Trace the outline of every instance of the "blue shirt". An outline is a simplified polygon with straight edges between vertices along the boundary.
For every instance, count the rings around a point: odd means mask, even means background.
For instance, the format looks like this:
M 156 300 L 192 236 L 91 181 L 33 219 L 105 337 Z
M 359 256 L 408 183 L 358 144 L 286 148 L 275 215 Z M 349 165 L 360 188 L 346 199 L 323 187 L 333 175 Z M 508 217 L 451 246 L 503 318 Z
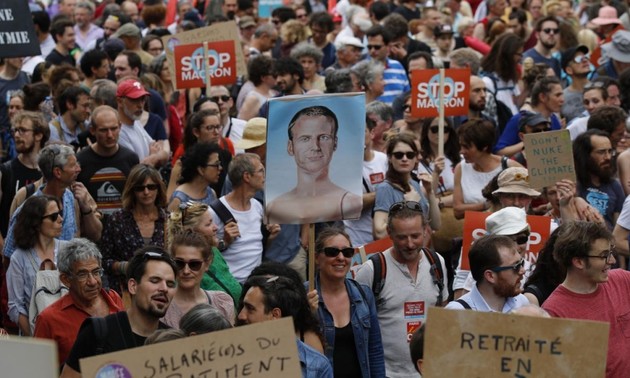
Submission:
M 383 78 L 385 82 L 384 92 L 377 100 L 385 103 L 391 106 L 395 98 L 399 95 L 410 90 L 410 86 L 406 72 L 402 64 L 395 60 L 387 58 L 385 69 L 383 73 Z
M 493 150 L 494 153 L 496 153 L 503 148 L 517 144 L 521 141 L 519 137 L 519 121 L 521 117 L 520 113 L 513 116 L 506 125 L 506 126 L 498 141 Z M 550 119 L 551 123 L 551 131 L 560 130 L 562 127 L 560 121 L 555 114 L 552 114 Z
M 560 65 L 560 61 L 552 56 L 552 58 L 547 58 L 543 56 L 536 51 L 535 47 L 523 52 L 523 59 L 530 57 L 534 60 L 534 63 L 544 63 L 553 69 L 555 74 L 558 79 L 560 79 L 562 74 L 562 70 Z
M 300 361 L 301 370 L 303 378 L 334 378 L 332 367 L 326 357 L 311 347 L 301 341 L 296 339 L 298 352 L 298 357 Z

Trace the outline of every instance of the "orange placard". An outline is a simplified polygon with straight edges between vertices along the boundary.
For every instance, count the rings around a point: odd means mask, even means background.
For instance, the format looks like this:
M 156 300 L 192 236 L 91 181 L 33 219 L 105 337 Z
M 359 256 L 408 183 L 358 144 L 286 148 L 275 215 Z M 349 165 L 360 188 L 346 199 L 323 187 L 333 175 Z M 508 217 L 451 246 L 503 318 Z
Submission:
M 174 53 L 176 85 L 177 89 L 188 88 L 199 88 L 205 86 L 205 72 L 203 44 L 201 43 L 174 46 Z M 235 53 L 235 41 L 208 42 L 208 56 L 211 80 L 212 85 L 223 85 L 235 83 L 237 77 Z
M 471 245 L 475 240 L 486 234 L 485 223 L 485 219 L 492 213 L 466 211 L 465 214 L 463 234 L 463 240 L 461 264 L 461 268 L 468 271 L 470 268 L 468 257 L 468 253 Z M 532 264 L 536 262 L 538 253 L 542 248 L 549 237 L 550 233 L 550 226 L 551 218 L 546 216 L 527 215 L 527 221 L 530 226 L 530 239 L 528 243 L 526 257 Z
M 440 83 L 440 69 L 428 69 L 426 70 L 413 70 L 411 80 L 412 84 L 411 105 L 411 112 L 414 117 L 437 117 L 439 113 Z M 444 72 L 443 99 L 444 97 L 444 115 L 449 116 L 464 115 L 468 114 L 470 77 L 470 69 L 446 69 Z

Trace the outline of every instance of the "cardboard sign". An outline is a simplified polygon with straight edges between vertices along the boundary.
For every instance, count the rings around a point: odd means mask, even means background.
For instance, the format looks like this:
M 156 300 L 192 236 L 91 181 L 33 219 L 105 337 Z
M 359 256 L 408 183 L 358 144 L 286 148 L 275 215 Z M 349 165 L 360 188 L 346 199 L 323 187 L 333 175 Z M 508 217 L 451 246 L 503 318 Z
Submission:
M 209 50 L 214 49 L 218 57 L 210 57 L 209 61 L 212 66 L 214 61 L 221 64 L 215 67 L 221 72 L 215 72 L 215 77 L 211 77 L 211 85 L 229 84 L 235 82 L 237 76 L 246 75 L 246 66 L 242 49 L 240 45 L 240 37 L 235 21 L 215 23 L 210 26 L 191 30 L 173 35 L 163 36 L 162 40 L 165 47 L 165 52 L 171 72 L 172 81 L 175 83 L 176 89 L 191 88 L 178 86 L 184 73 L 178 71 L 175 61 L 175 50 L 176 46 L 191 45 L 202 46 L 204 42 L 209 42 Z M 203 63 L 203 47 L 201 51 L 200 58 L 191 56 L 197 49 L 191 47 L 180 51 L 179 67 L 190 66 L 191 70 L 187 71 L 184 78 L 192 80 L 201 73 L 206 72 Z M 184 51 L 190 52 L 191 61 L 188 66 L 188 59 L 182 63 Z M 232 48 L 227 50 L 226 45 L 219 44 L 217 49 L 212 47 L 216 42 L 231 43 Z M 228 73 L 227 67 L 230 67 L 232 78 L 229 82 L 222 76 Z M 220 53 L 232 52 L 229 60 Z M 227 81 L 218 82 L 220 77 Z M 194 87 L 203 87 L 203 83 Z M 205 82 L 202 74 L 201 83 Z
M 461 268 L 466 270 L 470 269 L 468 254 L 471 246 L 474 241 L 487 233 L 485 226 L 485 219 L 492 213 L 480 212 L 466 211 L 464 220 L 463 243 L 462 247 Z M 530 238 L 527 246 L 527 250 L 525 258 L 533 264 L 536 262 L 538 254 L 547 240 L 550 234 L 550 230 L 551 218 L 546 216 L 527 215 L 527 221 L 530 226 Z
M 283 0 L 259 0 L 258 5 L 258 16 L 261 18 L 270 18 L 273 10 L 282 6 L 283 6 Z
M 412 84 L 411 105 L 411 112 L 414 117 L 437 117 L 439 114 L 440 102 L 440 88 L 443 88 L 444 115 L 449 116 L 464 115 L 468 114 L 470 79 L 470 69 L 448 69 L 444 70 L 444 85 L 440 86 L 440 69 L 427 69 L 425 70 L 413 70 L 411 80 Z
M 559 130 L 546 132 L 529 134 L 524 134 L 524 143 L 527 162 L 527 166 L 529 173 L 529 183 L 532 188 L 539 189 L 552 185 L 563 179 L 568 179 L 575 182 L 576 178 L 570 133 L 568 130 Z
M 359 218 L 362 210 L 362 173 L 365 126 L 365 96 L 362 92 L 310 96 L 288 96 L 270 99 L 268 117 L 265 193 L 265 212 L 268 223 L 289 224 L 306 224 Z
M 197 88 L 204 87 L 206 80 L 205 65 L 203 61 L 204 57 L 203 44 L 199 43 L 197 44 L 177 45 L 174 49 L 174 57 L 176 76 L 176 87 L 180 89 L 183 88 Z M 210 69 L 211 85 L 225 85 L 234 83 L 237 78 L 236 72 L 235 47 L 234 41 L 223 41 L 208 43 L 208 64 Z
M 82 376 L 98 378 L 117 377 L 241 377 L 245 376 L 260 377 L 283 377 L 292 378 L 301 376 L 301 369 L 297 352 L 296 339 L 291 317 L 190 337 L 97 356 L 80 360 Z
M 51 340 L 29 338 L 17 337 L 0 338 L 0 364 L 3 377 L 30 377 L 53 378 L 59 377 L 57 346 L 55 342 Z
M 35 33 L 34 24 L 27 0 L 3 0 L 0 6 L 0 58 L 23 57 L 33 56 L 41 54 L 39 42 Z
M 537 317 L 481 312 L 466 310 L 451 310 L 429 307 L 426 325 L 422 373 L 424 378 L 444 377 L 604 377 L 607 357 L 609 324 L 602 322 Z

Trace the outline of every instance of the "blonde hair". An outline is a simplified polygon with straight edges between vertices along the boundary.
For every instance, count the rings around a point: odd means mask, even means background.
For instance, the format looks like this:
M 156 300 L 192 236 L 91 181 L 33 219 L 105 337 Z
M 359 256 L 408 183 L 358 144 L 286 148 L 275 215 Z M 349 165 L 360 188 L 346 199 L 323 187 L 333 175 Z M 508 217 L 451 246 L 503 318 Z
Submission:
M 597 34 L 593 30 L 589 29 L 582 29 L 577 33 L 578 44 L 587 46 L 589 51 L 593 51 L 598 47 L 599 43 Z
M 183 204 L 179 208 L 171 212 L 170 213 L 167 224 L 167 231 L 168 235 L 167 240 L 167 245 L 166 249 L 169 250 L 176 235 L 183 233 L 189 230 L 194 230 L 199 224 L 202 216 L 208 211 L 209 207 L 207 204 L 198 202 L 190 202 Z

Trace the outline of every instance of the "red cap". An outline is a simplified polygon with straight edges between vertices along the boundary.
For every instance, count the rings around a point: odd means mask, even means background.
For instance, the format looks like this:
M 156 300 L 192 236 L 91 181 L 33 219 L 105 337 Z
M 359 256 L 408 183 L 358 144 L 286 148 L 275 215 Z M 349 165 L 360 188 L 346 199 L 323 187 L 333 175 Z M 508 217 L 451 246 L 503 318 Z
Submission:
M 149 95 L 149 93 L 147 92 L 139 81 L 132 79 L 127 79 L 120 83 L 119 83 L 116 94 L 117 97 L 125 97 L 133 99 L 137 99 L 141 97 Z

